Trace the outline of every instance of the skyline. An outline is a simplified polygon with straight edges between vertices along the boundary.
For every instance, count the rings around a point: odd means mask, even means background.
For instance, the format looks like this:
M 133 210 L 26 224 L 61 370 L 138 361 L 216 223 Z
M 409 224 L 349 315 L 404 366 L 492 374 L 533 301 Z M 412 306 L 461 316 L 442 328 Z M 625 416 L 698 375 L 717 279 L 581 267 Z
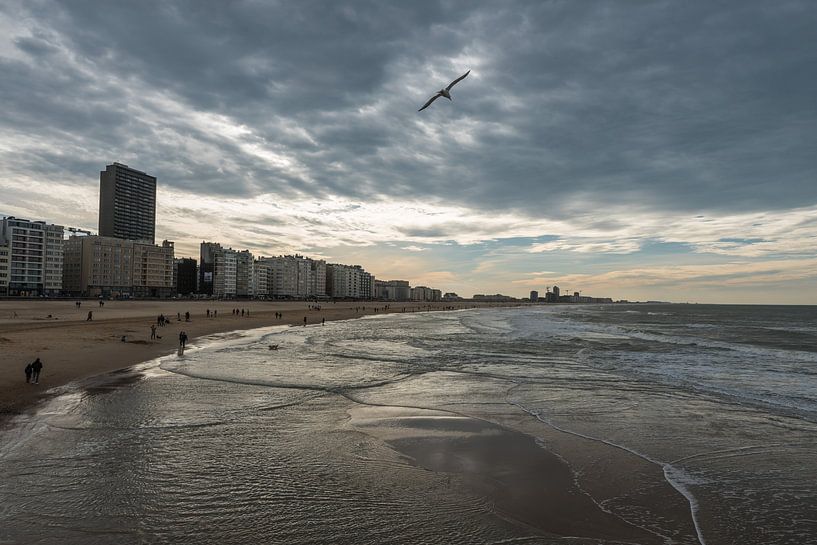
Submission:
M 409 8 L 377 4 L 346 6 L 177 3 L 148 6 L 7 2 L 0 9 L 0 65 L 3 71 L 0 149 L 1 213 L 98 231 L 98 172 L 114 160 L 158 178 L 156 238 L 176 241 L 177 257 L 196 257 L 202 239 L 267 255 L 294 253 L 364 266 L 379 278 L 403 278 L 462 294 L 499 292 L 520 297 L 553 285 L 616 299 L 743 303 L 817 303 L 817 171 L 813 65 L 817 55 L 810 47 L 817 10 L 806 2 L 705 5 L 593 6 L 515 2 L 496 10 L 449 1 Z M 416 115 L 429 92 L 467 70 L 472 71 L 453 98 Z M 141 32 L 118 32 L 115 21 L 126 21 Z

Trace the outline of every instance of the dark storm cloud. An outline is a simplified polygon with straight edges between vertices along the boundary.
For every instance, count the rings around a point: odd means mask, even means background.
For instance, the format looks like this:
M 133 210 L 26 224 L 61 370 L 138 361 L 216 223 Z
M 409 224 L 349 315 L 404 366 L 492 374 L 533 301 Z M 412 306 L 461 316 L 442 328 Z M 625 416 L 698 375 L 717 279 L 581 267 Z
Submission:
M 453 1 L 420 3 L 194 2 L 23 2 L 1 8 L 6 19 L 23 28 L 0 57 L 0 122 L 7 135 L 30 135 L 56 149 L 21 153 L 5 159 L 8 171 L 66 172 L 95 184 L 98 170 L 114 159 L 158 175 L 162 184 L 201 194 L 248 196 L 269 193 L 280 197 L 337 195 L 367 201 L 386 199 L 438 201 L 488 210 L 515 209 L 531 216 L 563 217 L 588 207 L 637 202 L 662 210 L 764 210 L 817 204 L 815 75 L 817 11 L 811 2 L 639 3 L 523 2 L 492 4 Z M 439 101 L 419 115 L 416 110 L 433 92 L 469 67 L 474 72 L 453 90 L 453 102 Z

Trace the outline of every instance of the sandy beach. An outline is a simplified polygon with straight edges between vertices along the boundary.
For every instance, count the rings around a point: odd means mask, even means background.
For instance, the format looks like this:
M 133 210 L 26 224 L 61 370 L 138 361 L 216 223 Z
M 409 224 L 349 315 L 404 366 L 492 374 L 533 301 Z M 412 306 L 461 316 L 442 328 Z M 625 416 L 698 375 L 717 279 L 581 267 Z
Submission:
M 30 300 L 2 300 L 0 304 L 0 418 L 18 413 L 45 396 L 50 389 L 80 379 L 119 369 L 176 351 L 181 330 L 188 334 L 188 344 L 195 344 L 196 338 L 210 334 L 276 325 L 303 325 L 306 316 L 308 327 L 320 326 L 323 319 L 327 321 L 349 319 L 377 313 L 411 312 L 480 306 L 474 303 L 358 302 L 317 303 L 321 310 L 309 309 L 316 304 L 303 301 L 205 301 L 183 300 L 153 301 L 106 301 L 102 307 L 96 300 L 82 300 L 78 308 L 75 300 L 44 301 Z M 38 385 L 25 383 L 24 367 L 39 356 L 44 365 Z M 156 324 L 160 313 L 170 319 L 170 324 L 156 329 L 160 339 L 151 340 L 150 324 Z M 248 315 L 232 315 L 232 309 L 249 311 Z M 190 321 L 185 321 L 185 312 L 190 312 Z M 93 313 L 91 321 L 87 320 L 89 311 Z M 280 319 L 275 317 L 279 311 L 284 316 Z

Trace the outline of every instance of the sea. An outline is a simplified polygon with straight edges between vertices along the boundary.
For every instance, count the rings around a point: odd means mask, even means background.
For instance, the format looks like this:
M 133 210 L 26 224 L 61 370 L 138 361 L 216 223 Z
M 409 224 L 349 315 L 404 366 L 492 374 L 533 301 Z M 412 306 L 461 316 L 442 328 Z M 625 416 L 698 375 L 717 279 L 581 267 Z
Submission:
M 0 431 L 0 544 L 260 543 L 456 544 L 591 544 L 653 543 L 771 545 L 817 543 L 817 307 L 638 304 L 551 305 L 385 314 L 306 327 L 279 326 L 200 338 L 181 356 L 175 354 L 65 387 L 31 413 L 17 417 Z

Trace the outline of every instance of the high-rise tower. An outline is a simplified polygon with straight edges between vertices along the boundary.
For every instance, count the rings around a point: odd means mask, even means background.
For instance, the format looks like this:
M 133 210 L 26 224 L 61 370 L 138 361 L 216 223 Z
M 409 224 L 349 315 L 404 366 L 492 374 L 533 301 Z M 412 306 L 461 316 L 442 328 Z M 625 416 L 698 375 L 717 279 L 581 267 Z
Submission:
M 156 178 L 145 173 L 115 162 L 100 173 L 99 235 L 132 240 L 147 241 L 153 244 L 155 239 L 156 195 Z

